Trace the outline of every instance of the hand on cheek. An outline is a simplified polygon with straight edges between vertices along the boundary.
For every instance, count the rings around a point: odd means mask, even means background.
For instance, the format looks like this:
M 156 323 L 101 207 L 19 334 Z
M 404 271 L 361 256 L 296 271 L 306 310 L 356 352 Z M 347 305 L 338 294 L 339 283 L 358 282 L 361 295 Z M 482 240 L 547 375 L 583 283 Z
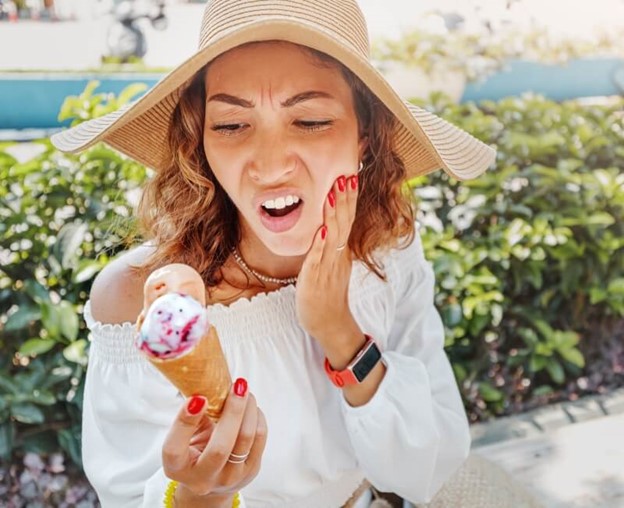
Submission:
M 325 338 L 329 341 L 332 337 L 343 334 L 345 330 L 353 330 L 355 323 L 348 304 L 348 293 L 352 262 L 348 241 L 355 216 L 359 187 L 358 176 L 355 174 L 348 177 L 340 176 L 334 183 L 325 201 L 323 214 L 324 223 L 317 232 L 298 277 L 296 300 L 298 318 L 300 323 L 308 333 L 323 343 Z
M 323 255 L 330 257 L 340 257 L 340 253 L 343 246 L 345 246 L 344 251 L 348 250 L 348 240 L 355 217 L 358 187 L 358 174 L 348 177 L 340 176 L 335 182 L 331 191 L 324 209 L 324 224 L 327 228 L 327 239 Z M 331 205 L 333 197 L 334 206 Z

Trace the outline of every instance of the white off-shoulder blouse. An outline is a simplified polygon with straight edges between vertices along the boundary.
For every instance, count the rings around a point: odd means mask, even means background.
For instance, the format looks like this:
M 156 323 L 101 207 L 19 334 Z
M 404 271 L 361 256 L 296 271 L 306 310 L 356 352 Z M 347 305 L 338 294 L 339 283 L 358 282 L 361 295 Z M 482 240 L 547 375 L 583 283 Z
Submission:
M 337 508 L 343 505 L 366 477 L 378 490 L 393 492 L 414 503 L 428 502 L 467 457 L 470 445 L 469 426 L 451 367 L 443 349 L 444 329 L 434 304 L 434 276 L 417 237 L 406 249 L 394 250 L 382 258 L 388 282 L 382 281 L 359 262 L 354 263 L 350 286 L 349 304 L 361 329 L 378 341 L 388 371 L 372 399 L 361 407 L 351 407 L 340 390 L 331 384 L 323 370 L 324 354 L 319 344 L 298 325 L 295 310 L 295 286 L 287 286 L 273 292 L 239 300 L 227 307 L 219 304 L 208 307 L 209 316 L 218 331 L 233 379 L 244 376 L 268 422 L 268 438 L 259 475 L 242 491 L 245 507 Z M 173 386 L 134 347 L 135 324 L 110 325 L 93 320 L 88 302 L 84 316 L 92 335 L 85 390 L 83 422 L 83 458 L 85 470 L 104 508 L 138 507 L 153 508 L 162 506 L 167 481 L 161 466 L 161 446 L 170 425 L 184 401 Z

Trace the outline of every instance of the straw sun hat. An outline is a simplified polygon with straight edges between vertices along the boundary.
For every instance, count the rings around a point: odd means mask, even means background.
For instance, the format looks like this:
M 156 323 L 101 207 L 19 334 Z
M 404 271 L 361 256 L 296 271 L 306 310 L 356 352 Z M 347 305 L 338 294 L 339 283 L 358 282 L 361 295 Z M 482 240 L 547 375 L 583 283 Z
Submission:
M 469 134 L 426 111 L 402 100 L 369 61 L 369 43 L 366 22 L 355 0 L 209 0 L 205 9 L 200 31 L 199 50 L 166 76 L 141 98 L 117 111 L 53 135 L 52 142 L 60 150 L 70 152 L 80 151 L 99 141 L 103 141 L 136 160 L 156 170 L 160 169 L 166 157 L 168 128 L 175 107 L 185 85 L 196 72 L 213 59 L 236 46 L 255 41 L 282 40 L 310 47 L 334 57 L 352 71 L 385 105 L 400 122 L 395 135 L 395 149 L 405 164 L 409 177 L 441 169 L 460 180 L 476 177 L 491 165 L 495 157 L 495 151 Z

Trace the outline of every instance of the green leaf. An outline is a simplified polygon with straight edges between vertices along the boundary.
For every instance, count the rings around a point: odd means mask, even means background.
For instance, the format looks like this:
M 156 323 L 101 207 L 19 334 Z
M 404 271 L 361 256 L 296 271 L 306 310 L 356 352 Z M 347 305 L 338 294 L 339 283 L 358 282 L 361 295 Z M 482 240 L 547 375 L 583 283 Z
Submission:
M 614 217 L 610 214 L 606 212 L 595 212 L 587 216 L 586 221 L 586 225 L 598 225 L 609 226 L 615 223 Z
M 58 339 L 60 334 L 61 326 L 61 317 L 57 307 L 51 303 L 43 302 L 41 305 L 41 318 L 43 325 L 51 338 Z
M 536 396 L 543 396 L 552 394 L 554 391 L 552 387 L 548 385 L 542 385 L 533 390 L 533 394 Z
M 79 97 L 83 100 L 89 99 L 93 96 L 93 92 L 101 85 L 100 81 L 96 80 L 90 80 L 86 86 L 84 90 L 80 95 Z
M 545 340 L 550 340 L 554 332 L 553 328 L 545 321 L 542 319 L 534 319 L 533 324 L 538 331 L 542 336 Z
M 16 383 L 12 380 L 1 375 L 0 376 L 0 388 L 3 392 L 8 394 L 15 395 L 19 394 L 20 390 Z
M 575 346 L 579 343 L 580 338 L 579 334 L 573 331 L 556 331 L 553 337 L 556 349 L 561 352 L 563 350 L 567 350 Z
M 58 434 L 58 439 L 62 449 L 66 451 L 75 464 L 82 466 L 80 438 L 79 429 L 75 428 L 76 429 L 63 429 Z
M 559 354 L 567 361 L 576 366 L 580 368 L 585 368 L 585 360 L 581 352 L 578 349 L 574 348 L 572 349 L 567 349 L 559 351 Z
M 487 315 L 476 314 L 470 321 L 468 327 L 471 335 L 476 336 L 480 334 L 486 326 L 488 326 L 491 322 L 491 317 Z
M 548 359 L 547 357 L 536 355 L 532 355 L 529 361 L 529 370 L 534 373 L 536 373 L 540 371 L 547 365 Z
M 74 306 L 69 301 L 61 301 L 58 308 L 60 323 L 60 328 L 62 335 L 72 342 L 76 340 L 79 330 L 79 320 Z
M 52 339 L 31 338 L 26 341 L 20 346 L 19 351 L 21 355 L 28 356 L 34 356 L 46 353 L 56 345 L 56 341 Z
M 46 288 L 34 279 L 29 279 L 24 282 L 24 288 L 27 294 L 38 304 L 42 302 L 49 302 L 50 298 L 49 294 Z
M 19 422 L 27 424 L 40 424 L 45 421 L 45 417 L 42 411 L 35 405 L 31 403 L 24 402 L 22 403 L 16 403 L 11 406 L 11 415 Z
M 487 402 L 496 402 L 500 401 L 504 398 L 504 394 L 499 390 L 495 388 L 488 383 L 484 382 L 479 383 L 479 392 L 482 398 Z
M 557 360 L 551 359 L 546 363 L 546 369 L 550 376 L 552 380 L 558 384 L 562 384 L 565 380 L 565 374 L 563 369 L 560 363 Z
M 14 430 L 14 426 L 12 422 L 5 422 L 0 425 L 0 458 L 7 459 L 10 457 L 13 447 L 13 443 L 15 431 Z
M 460 384 L 465 380 L 467 376 L 467 372 L 465 368 L 461 364 L 457 363 L 453 363 L 452 366 L 453 372 L 458 384 Z
M 607 290 L 610 295 L 624 295 L 624 277 L 620 277 L 614 279 L 610 281 L 608 285 Z
M 79 253 L 79 249 L 83 242 L 87 229 L 87 225 L 81 222 L 66 223 L 58 233 L 57 240 L 52 249 L 53 254 L 60 264 L 63 269 L 72 269 L 76 264 Z
M 9 316 L 4 330 L 8 332 L 12 332 L 24 329 L 33 322 L 41 319 L 41 312 L 38 308 L 25 305 L 21 305 L 18 310 Z
M 100 85 L 100 82 L 96 80 L 91 80 L 86 86 L 80 96 L 70 96 L 66 97 L 61 107 L 58 119 L 60 122 L 68 119 L 78 119 L 80 115 L 79 107 L 91 98 L 95 89 Z M 82 120 L 86 120 L 84 117 Z
M 30 401 L 35 403 L 39 405 L 48 406 L 54 405 L 57 401 L 57 399 L 52 392 L 46 391 L 35 390 L 30 400 Z
M 615 223 L 614 217 L 610 214 L 606 212 L 595 212 L 590 214 L 574 218 L 563 218 L 560 223 L 565 226 L 580 226 L 584 225 L 593 226 L 609 226 Z
M 530 328 L 522 327 L 517 329 L 518 334 L 528 346 L 535 347 L 539 342 L 539 338 L 534 330 Z
M 87 340 L 82 339 L 74 341 L 63 350 L 63 355 L 68 361 L 82 365 L 87 365 L 87 356 L 85 350 L 87 344 Z
M 548 357 L 552 355 L 553 351 L 551 345 L 546 343 L 541 342 L 537 344 L 536 345 L 534 349 L 534 350 L 536 354 L 541 356 Z
M 608 292 L 602 288 L 595 288 L 595 287 L 590 289 L 589 296 L 590 294 L 590 303 L 593 305 L 607 300 L 608 296 Z

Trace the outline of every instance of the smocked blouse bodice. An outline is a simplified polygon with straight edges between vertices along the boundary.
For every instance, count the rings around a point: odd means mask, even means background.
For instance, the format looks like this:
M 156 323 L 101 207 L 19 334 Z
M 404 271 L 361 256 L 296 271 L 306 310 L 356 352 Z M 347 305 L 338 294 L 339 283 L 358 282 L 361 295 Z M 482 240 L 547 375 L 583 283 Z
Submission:
M 392 491 L 413 502 L 428 501 L 447 478 L 458 468 L 467 454 L 470 441 L 467 422 L 455 380 L 443 349 L 444 329 L 433 303 L 433 274 L 417 238 L 408 248 L 389 252 L 383 259 L 386 282 L 369 272 L 362 263 L 354 263 L 349 296 L 350 308 L 361 330 L 377 340 L 388 370 L 373 398 L 364 406 L 352 407 L 345 400 L 341 391 L 330 383 L 323 369 L 324 353 L 318 342 L 298 325 L 295 308 L 296 286 L 290 285 L 273 292 L 239 300 L 228 306 L 218 304 L 207 307 L 210 320 L 217 330 L 233 378 L 244 377 L 267 419 L 268 438 L 259 475 L 242 492 L 246 507 L 339 508 L 365 478 L 381 491 Z M 84 315 L 92 336 L 85 394 L 83 426 L 83 455 L 86 472 L 104 507 L 160 507 L 166 484 L 160 461 L 161 445 L 172 421 L 184 401 L 175 388 L 143 357 L 134 344 L 135 324 L 104 324 L 94 320 L 88 303 Z

